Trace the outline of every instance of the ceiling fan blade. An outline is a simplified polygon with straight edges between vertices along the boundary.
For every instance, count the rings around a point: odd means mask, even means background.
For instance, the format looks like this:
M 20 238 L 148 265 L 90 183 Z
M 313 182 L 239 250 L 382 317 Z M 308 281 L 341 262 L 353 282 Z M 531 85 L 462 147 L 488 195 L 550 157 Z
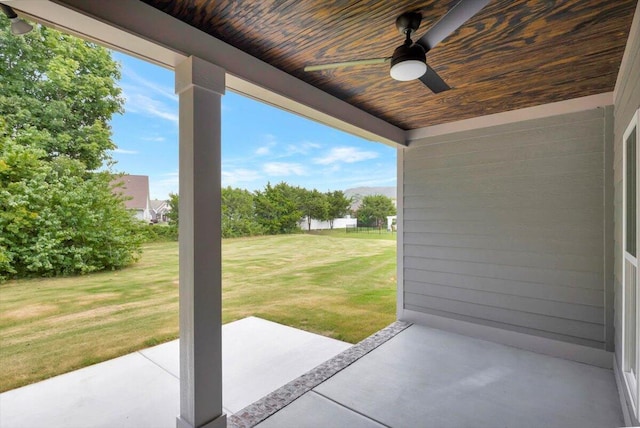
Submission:
M 420 44 L 427 52 L 432 49 L 443 40 L 456 30 L 488 4 L 491 0 L 461 0 L 431 27 L 416 43 Z
M 349 61 L 343 62 L 331 63 L 319 65 L 305 66 L 304 69 L 305 72 L 316 71 L 355 66 L 362 66 L 380 64 L 388 63 L 392 58 L 376 58 L 374 59 L 368 59 Z
M 426 85 L 433 93 L 437 94 L 444 91 L 451 89 L 436 72 L 432 68 L 428 66 L 426 71 L 419 79 L 422 83 Z

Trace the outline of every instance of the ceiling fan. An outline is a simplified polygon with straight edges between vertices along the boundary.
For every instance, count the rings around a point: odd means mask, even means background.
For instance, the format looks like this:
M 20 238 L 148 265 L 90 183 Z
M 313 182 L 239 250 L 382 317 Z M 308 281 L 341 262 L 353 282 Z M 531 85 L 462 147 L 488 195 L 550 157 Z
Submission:
M 408 81 L 418 79 L 423 83 L 435 94 L 451 89 L 436 72 L 426 64 L 426 53 L 432 49 L 482 9 L 491 0 L 461 0 L 443 16 L 419 39 L 414 43 L 410 36 L 419 28 L 422 18 L 421 14 L 417 12 L 402 13 L 396 20 L 396 27 L 405 37 L 405 42 L 394 50 L 392 57 L 358 60 L 318 65 L 306 66 L 303 71 L 308 72 L 354 66 L 361 66 L 390 63 L 390 74 L 393 79 L 401 81 Z

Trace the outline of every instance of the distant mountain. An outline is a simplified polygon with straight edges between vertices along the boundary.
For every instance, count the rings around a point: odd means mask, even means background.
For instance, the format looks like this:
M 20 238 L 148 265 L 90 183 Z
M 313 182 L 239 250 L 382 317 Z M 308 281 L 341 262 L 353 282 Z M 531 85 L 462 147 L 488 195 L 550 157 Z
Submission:
M 351 206 L 351 210 L 357 210 L 359 207 L 363 198 L 366 196 L 377 195 L 382 195 L 390 198 L 395 201 L 397 197 L 397 188 L 393 186 L 386 187 L 360 187 L 352 188 L 344 190 L 344 196 L 353 198 L 353 202 Z

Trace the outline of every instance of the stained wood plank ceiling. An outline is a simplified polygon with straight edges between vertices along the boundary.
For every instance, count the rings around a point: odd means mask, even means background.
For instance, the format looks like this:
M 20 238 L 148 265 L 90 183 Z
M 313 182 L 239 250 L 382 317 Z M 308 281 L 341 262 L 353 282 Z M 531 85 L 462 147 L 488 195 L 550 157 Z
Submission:
M 412 129 L 547 103 L 613 91 L 637 0 L 493 0 L 475 16 L 427 54 L 427 62 L 453 89 L 434 95 L 419 81 L 399 82 L 390 78 L 388 64 L 355 67 L 315 72 L 303 72 L 303 66 L 368 58 L 389 57 L 404 40 L 395 27 L 395 18 L 403 12 L 418 11 L 423 17 L 416 40 L 459 0 L 386 1 L 376 0 L 347 1 L 343 0 L 142 0 L 147 3 L 341 99 L 404 129 Z

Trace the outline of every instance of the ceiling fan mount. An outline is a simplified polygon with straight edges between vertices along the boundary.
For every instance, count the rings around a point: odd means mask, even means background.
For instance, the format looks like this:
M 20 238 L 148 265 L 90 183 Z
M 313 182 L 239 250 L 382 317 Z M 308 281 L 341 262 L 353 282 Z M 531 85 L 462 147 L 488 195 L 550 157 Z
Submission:
M 418 29 L 420 25 L 422 19 L 422 15 L 417 12 L 409 12 L 401 14 L 396 20 L 395 24 L 400 34 L 405 35 L 408 33 L 415 33 Z
M 446 38 L 482 9 L 491 0 L 461 0 L 426 31 L 427 32 L 414 43 L 411 37 L 420 27 L 422 16 L 419 12 L 409 12 L 401 14 L 395 21 L 396 27 L 401 34 L 405 36 L 405 42 L 394 50 L 392 57 L 349 61 L 304 67 L 307 72 L 347 67 L 390 63 L 390 75 L 394 80 L 407 81 L 418 79 L 434 93 L 438 93 L 451 89 L 434 70 L 426 65 L 426 53 L 435 47 Z

